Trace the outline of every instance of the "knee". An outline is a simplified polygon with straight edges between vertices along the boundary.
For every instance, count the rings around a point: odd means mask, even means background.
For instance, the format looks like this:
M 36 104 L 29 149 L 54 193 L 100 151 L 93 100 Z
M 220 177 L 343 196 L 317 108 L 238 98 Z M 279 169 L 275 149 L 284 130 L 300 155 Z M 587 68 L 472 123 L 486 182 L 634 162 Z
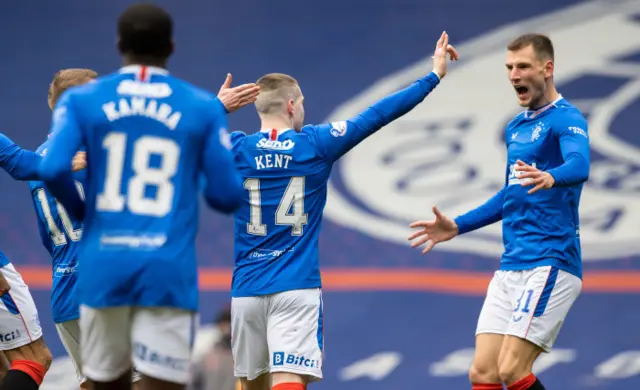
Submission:
M 501 381 L 508 386 L 513 384 L 530 373 L 531 369 L 530 365 L 526 362 L 516 357 L 511 357 L 503 360 L 500 365 L 498 373 Z
M 495 364 L 480 364 L 474 363 L 469 372 L 469 379 L 471 383 L 481 384 L 486 383 L 499 383 L 501 382 L 497 365 Z

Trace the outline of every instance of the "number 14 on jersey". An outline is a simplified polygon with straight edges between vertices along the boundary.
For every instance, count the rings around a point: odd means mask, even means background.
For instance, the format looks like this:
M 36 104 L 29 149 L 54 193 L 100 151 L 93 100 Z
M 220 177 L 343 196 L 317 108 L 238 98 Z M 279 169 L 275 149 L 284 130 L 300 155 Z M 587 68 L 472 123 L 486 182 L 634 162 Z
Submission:
M 299 236 L 303 234 L 303 229 L 308 221 L 308 216 L 305 212 L 304 205 L 305 183 L 305 177 L 292 177 L 282 197 L 279 202 L 275 215 L 275 225 L 287 225 L 291 226 L 291 234 L 295 236 Z M 247 224 L 247 232 L 252 235 L 267 236 L 267 225 L 263 223 L 262 196 L 260 186 L 260 179 L 255 178 L 245 179 L 244 188 L 249 191 L 250 209 L 250 223 Z

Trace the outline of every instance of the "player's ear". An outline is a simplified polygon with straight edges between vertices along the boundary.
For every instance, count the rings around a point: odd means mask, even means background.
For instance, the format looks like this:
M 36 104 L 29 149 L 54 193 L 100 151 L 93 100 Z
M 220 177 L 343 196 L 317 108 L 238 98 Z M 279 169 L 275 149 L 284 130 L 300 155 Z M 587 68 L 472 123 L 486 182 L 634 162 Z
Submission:
M 553 76 L 554 70 L 554 65 L 553 61 L 549 60 L 545 62 L 544 69 L 544 74 L 545 78 L 549 78 Z
M 172 55 L 175 49 L 175 42 L 172 38 L 171 42 L 169 56 Z
M 287 102 L 287 111 L 289 115 L 293 115 L 294 113 L 294 101 L 293 99 L 289 99 Z

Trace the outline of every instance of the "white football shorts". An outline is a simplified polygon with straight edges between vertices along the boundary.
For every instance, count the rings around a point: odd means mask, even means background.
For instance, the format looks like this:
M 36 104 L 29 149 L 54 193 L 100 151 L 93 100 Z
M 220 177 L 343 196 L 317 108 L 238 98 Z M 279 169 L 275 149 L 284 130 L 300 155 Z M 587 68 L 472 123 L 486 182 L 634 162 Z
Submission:
M 265 296 L 245 297 L 232 297 L 231 313 L 232 329 L 232 346 L 235 376 L 252 380 L 263 374 L 281 372 L 297 374 L 306 378 L 310 382 L 322 380 L 323 346 L 323 310 L 321 289 L 292 290 Z
M 496 271 L 489 285 L 487 293 L 478 321 L 476 335 L 486 333 L 510 335 L 525 339 L 540 347 L 546 352 L 550 351 L 557 337 L 561 327 L 572 305 L 580 293 L 582 286 L 581 279 L 567 272 L 551 266 L 544 266 L 528 270 L 518 271 Z
M 82 375 L 81 366 L 81 360 L 80 339 L 81 341 L 79 320 L 71 320 L 64 322 L 55 324 L 55 326 L 61 341 L 71 360 L 75 369 L 79 384 L 84 383 L 87 379 Z M 132 382 L 137 382 L 142 377 L 134 370 L 132 378 Z
M 0 351 L 9 350 L 21 347 L 31 343 L 42 337 L 42 331 L 36 306 L 31 295 L 28 287 L 24 282 L 21 276 L 16 270 L 12 264 L 8 264 L 0 269 L 10 287 L 10 291 L 3 295 L 0 299 L 2 303 L 0 306 Z
M 131 367 L 131 361 L 136 371 L 145 376 L 164 381 L 186 385 L 190 378 L 190 361 L 197 321 L 197 314 L 191 311 L 167 307 L 117 307 L 96 309 L 81 304 L 80 315 L 82 373 L 87 378 L 101 382 L 110 382 L 124 375 Z

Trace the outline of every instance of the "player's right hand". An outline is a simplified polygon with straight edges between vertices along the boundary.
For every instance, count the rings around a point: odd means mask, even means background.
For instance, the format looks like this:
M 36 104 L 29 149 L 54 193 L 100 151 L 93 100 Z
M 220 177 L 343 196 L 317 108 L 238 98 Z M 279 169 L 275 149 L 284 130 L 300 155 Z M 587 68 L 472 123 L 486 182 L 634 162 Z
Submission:
M 417 221 L 410 224 L 410 228 L 420 228 L 422 229 L 410 235 L 407 240 L 411 241 L 414 240 L 411 244 L 411 248 L 415 248 L 427 243 L 427 244 L 421 254 L 425 254 L 432 250 L 437 243 L 447 241 L 455 237 L 458 233 L 458 226 L 453 220 L 444 215 L 434 206 L 432 209 L 436 217 L 436 220 L 426 221 Z
M 74 156 L 72 160 L 72 171 L 75 172 L 79 171 L 86 168 L 87 167 L 87 163 L 86 152 L 77 152 Z
M 447 33 L 444 30 L 441 36 L 436 45 L 433 57 L 433 70 L 439 77 L 441 79 L 446 75 L 447 71 L 447 54 L 451 61 L 457 61 L 459 58 L 459 54 L 453 46 L 449 44 L 449 38 Z
M 232 79 L 232 75 L 229 73 L 219 91 L 217 96 L 223 104 L 228 113 L 230 113 L 251 103 L 255 102 L 259 93 L 260 87 L 254 83 L 243 84 L 235 87 L 231 87 Z
M 8 282 L 2 273 L 1 271 L 0 273 L 0 296 L 4 296 L 10 290 L 10 286 Z

